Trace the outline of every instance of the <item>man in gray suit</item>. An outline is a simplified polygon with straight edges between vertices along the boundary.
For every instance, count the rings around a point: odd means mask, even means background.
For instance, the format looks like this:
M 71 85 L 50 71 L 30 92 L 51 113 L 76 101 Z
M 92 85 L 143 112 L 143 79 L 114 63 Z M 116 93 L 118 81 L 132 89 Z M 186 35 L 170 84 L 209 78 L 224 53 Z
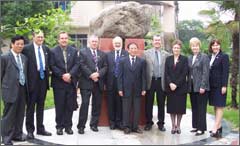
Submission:
M 1 54 L 1 81 L 2 99 L 4 104 L 4 108 L 3 113 L 1 120 L 1 132 L 2 140 L 3 144 L 8 145 L 13 145 L 12 140 L 19 141 L 25 141 L 25 136 L 24 138 L 22 130 L 24 117 L 25 106 L 25 102 L 28 94 L 27 93 L 27 58 L 21 53 L 23 49 L 24 45 L 24 36 L 14 36 L 11 41 L 11 50 L 5 54 Z
M 147 131 L 151 129 L 154 123 L 152 120 L 153 105 L 154 101 L 155 93 L 155 91 L 157 96 L 158 114 L 158 120 L 157 124 L 160 131 L 165 131 L 164 122 L 165 112 L 164 107 L 165 109 L 165 96 L 166 98 L 164 91 L 164 75 L 165 61 L 166 59 L 170 54 L 164 50 L 163 51 L 161 40 L 162 39 L 160 35 L 155 35 L 154 34 L 152 43 L 154 47 L 150 49 L 145 51 L 143 55 L 144 59 L 145 59 L 147 64 L 146 68 L 147 80 L 147 90 L 145 106 L 146 120 L 146 125 L 143 129 Z

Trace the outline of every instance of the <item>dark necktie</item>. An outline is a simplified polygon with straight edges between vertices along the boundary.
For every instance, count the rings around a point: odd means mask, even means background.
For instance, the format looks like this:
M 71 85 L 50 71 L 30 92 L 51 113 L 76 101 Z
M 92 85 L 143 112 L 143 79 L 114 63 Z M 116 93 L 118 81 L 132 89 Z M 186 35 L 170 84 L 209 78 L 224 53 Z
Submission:
M 116 55 L 115 64 L 114 74 L 116 78 L 118 76 L 119 68 L 119 61 L 120 59 L 119 50 L 115 52 L 118 54 Z
M 135 59 L 136 58 L 132 57 L 132 65 L 131 63 L 132 67 L 133 67 L 135 63 Z
M 22 85 L 26 84 L 25 83 L 25 76 L 23 70 L 23 66 L 21 64 L 20 59 L 20 55 L 17 55 L 17 63 L 19 71 L 19 83 Z
M 40 51 L 40 47 L 39 45 L 38 52 L 39 64 L 40 68 L 39 73 L 40 71 L 40 78 L 43 79 L 44 79 L 44 73 L 43 64 L 42 57 Z
M 95 64 L 96 71 L 98 71 L 97 63 L 97 59 L 96 52 L 97 51 L 93 50 L 93 54 L 91 55 L 93 55 L 93 59 Z

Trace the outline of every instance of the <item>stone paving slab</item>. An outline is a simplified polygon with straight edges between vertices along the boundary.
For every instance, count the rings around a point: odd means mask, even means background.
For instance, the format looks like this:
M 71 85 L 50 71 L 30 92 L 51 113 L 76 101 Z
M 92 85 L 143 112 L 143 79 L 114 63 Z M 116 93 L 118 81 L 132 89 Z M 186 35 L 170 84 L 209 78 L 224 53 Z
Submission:
M 89 123 L 90 120 L 88 119 L 85 130 L 85 134 L 81 135 L 77 133 L 77 127 L 76 127 L 78 120 L 79 109 L 73 113 L 73 127 L 74 135 L 68 135 L 64 132 L 63 136 L 56 135 L 55 122 L 55 109 L 45 110 L 44 119 L 44 125 L 48 131 L 52 132 L 53 136 L 47 136 L 35 135 L 35 140 L 29 140 L 25 142 L 14 142 L 14 145 L 239 145 L 239 132 L 231 132 L 230 126 L 227 122 L 223 121 L 223 128 L 224 132 L 223 134 L 223 138 L 219 139 L 212 138 L 207 130 L 204 135 L 196 136 L 190 132 L 191 128 L 191 110 L 187 110 L 186 114 L 182 118 L 181 128 L 182 134 L 171 134 L 171 126 L 170 115 L 168 114 L 165 115 L 165 126 L 167 130 L 164 132 L 159 131 L 156 124 L 153 127 L 151 131 L 146 131 L 142 134 L 132 133 L 128 135 L 124 134 L 123 131 L 117 130 L 110 130 L 109 127 L 99 127 L 99 132 L 94 132 L 90 130 Z M 211 115 L 207 114 L 207 121 L 208 131 L 212 126 L 215 118 Z M 157 121 L 157 107 L 155 106 L 153 110 L 153 118 L 155 122 Z M 24 133 L 26 133 L 25 126 L 24 128 Z M 88 111 L 91 113 L 91 110 Z

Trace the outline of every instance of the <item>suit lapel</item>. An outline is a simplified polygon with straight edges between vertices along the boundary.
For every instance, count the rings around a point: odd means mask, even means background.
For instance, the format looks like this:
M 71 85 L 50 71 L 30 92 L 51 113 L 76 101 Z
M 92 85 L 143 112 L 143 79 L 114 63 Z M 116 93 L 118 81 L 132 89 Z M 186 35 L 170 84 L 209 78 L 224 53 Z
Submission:
M 212 66 L 214 66 L 218 61 L 221 57 L 221 54 L 223 53 L 219 52 L 215 58 L 213 63 Z M 210 59 L 211 61 L 211 58 Z
M 132 69 L 134 71 L 136 69 L 138 62 L 138 58 L 136 56 L 135 60 L 135 64 L 134 62 Z
M 36 55 L 38 54 L 35 54 L 35 49 L 33 44 L 31 44 L 30 48 L 33 59 L 32 60 L 34 63 L 37 69 L 37 61 L 36 58 L 37 60 Z M 31 48 L 32 48 L 32 49 L 31 50 Z
M 66 53 L 67 57 L 66 55 L 67 59 L 67 63 L 69 63 L 69 61 L 72 57 L 70 48 L 68 46 L 66 52 L 67 50 L 67 55 Z
M 131 67 L 130 57 L 129 56 L 125 59 L 127 59 L 127 64 L 128 68 L 132 71 L 132 65 Z
M 45 46 L 42 45 L 43 53 L 44 53 L 45 65 L 45 69 L 47 67 L 48 61 L 48 53 L 45 47 Z
M 201 57 L 201 53 L 199 53 L 195 59 L 194 64 L 191 66 L 195 66 L 198 61 L 199 61 Z
M 60 46 L 59 47 L 58 45 L 57 50 L 58 55 L 61 59 L 60 58 L 62 66 L 66 67 L 65 66 L 64 58 L 63 53 L 63 52 Z
M 154 58 L 155 55 L 154 48 L 152 48 L 150 53 L 151 57 L 150 56 L 153 66 L 154 64 L 154 60 L 155 56 Z
M 11 51 L 10 51 L 9 55 L 12 62 L 15 66 L 18 70 L 18 66 L 14 57 L 14 56 Z
M 89 59 L 90 57 L 93 64 L 94 62 L 94 61 L 92 53 L 90 48 L 87 49 L 87 53 L 89 57 Z

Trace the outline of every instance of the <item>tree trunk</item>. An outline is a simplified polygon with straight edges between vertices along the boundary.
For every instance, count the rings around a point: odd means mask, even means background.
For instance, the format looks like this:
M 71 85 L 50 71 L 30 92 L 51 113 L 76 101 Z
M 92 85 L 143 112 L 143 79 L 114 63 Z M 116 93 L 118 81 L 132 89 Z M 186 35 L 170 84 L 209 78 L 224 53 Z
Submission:
M 234 108 L 238 108 L 238 104 L 236 99 L 237 95 L 237 87 L 239 79 L 238 77 L 239 63 L 239 56 L 238 58 L 239 52 L 239 32 L 234 32 L 232 36 L 233 42 L 232 60 L 231 71 L 232 74 L 231 79 L 232 94 L 231 96 L 232 100 L 231 107 Z

